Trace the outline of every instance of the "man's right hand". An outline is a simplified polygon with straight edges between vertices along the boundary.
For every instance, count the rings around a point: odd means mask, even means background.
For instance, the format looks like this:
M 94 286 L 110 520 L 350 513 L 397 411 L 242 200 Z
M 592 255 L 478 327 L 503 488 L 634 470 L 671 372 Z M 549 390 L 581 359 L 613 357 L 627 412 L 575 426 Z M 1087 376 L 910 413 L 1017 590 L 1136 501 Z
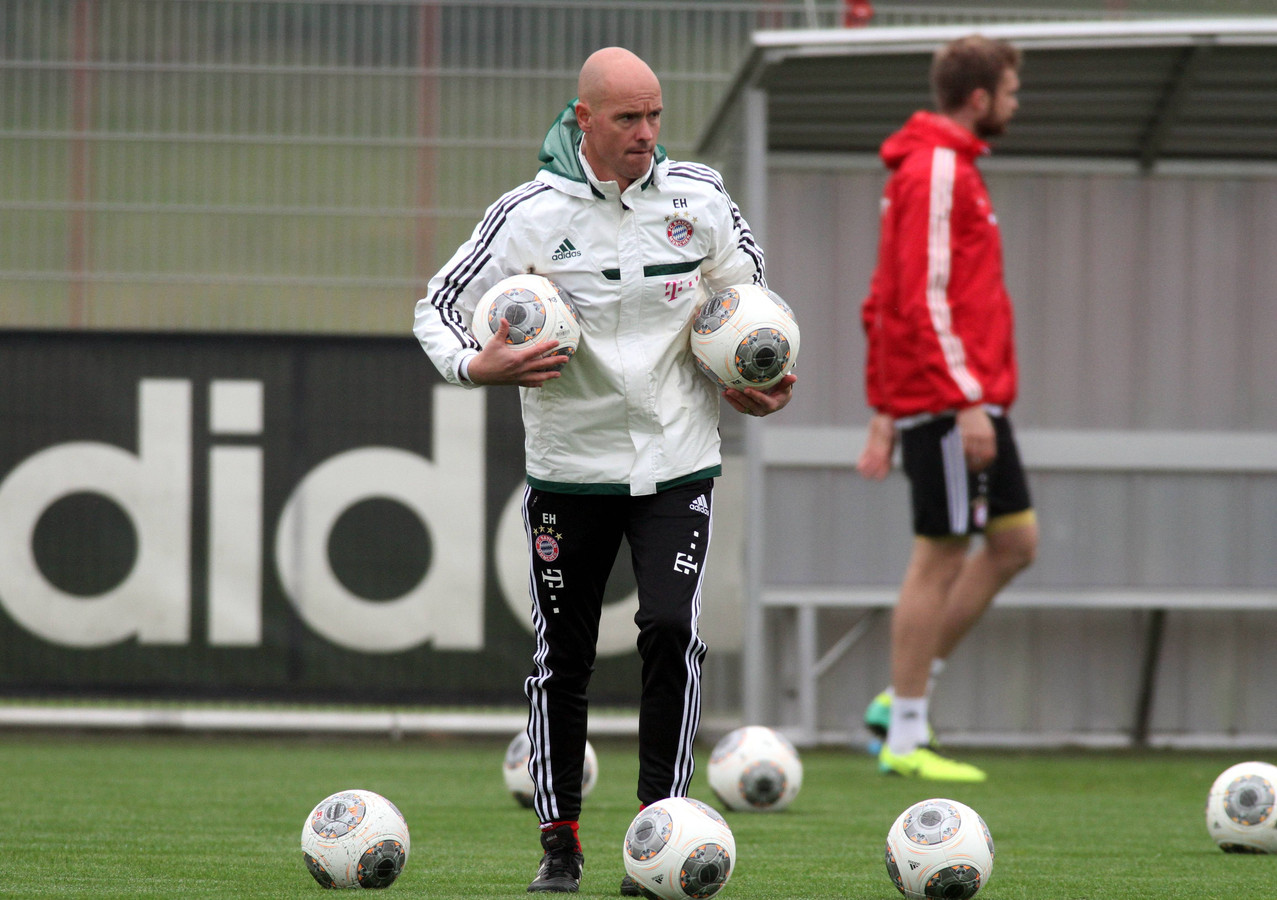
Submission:
M 987 411 L 981 406 L 974 406 L 959 411 L 956 416 L 957 425 L 967 466 L 970 471 L 979 472 L 991 465 L 997 454 L 995 429 Z
M 467 379 L 477 385 L 497 385 L 512 384 L 531 388 L 542 387 L 546 381 L 560 377 L 559 370 L 569 361 L 570 357 L 549 352 L 559 345 L 556 340 L 524 348 L 515 347 L 506 343 L 509 332 L 509 322 L 502 317 L 498 329 L 478 354 L 471 358 L 466 371 Z
M 883 413 L 878 413 L 873 416 L 868 427 L 865 445 L 857 461 L 856 467 L 861 476 L 873 480 L 881 480 L 890 473 L 895 443 L 895 432 L 894 419 Z

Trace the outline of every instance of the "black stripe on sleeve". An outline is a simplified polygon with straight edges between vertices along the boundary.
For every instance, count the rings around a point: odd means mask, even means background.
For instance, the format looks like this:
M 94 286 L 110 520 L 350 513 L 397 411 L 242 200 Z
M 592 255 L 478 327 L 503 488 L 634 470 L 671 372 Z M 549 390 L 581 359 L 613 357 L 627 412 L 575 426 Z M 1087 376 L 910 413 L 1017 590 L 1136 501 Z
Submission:
M 461 315 L 454 309 L 458 299 L 474 279 L 492 259 L 491 244 L 494 237 L 506 223 L 512 211 L 521 204 L 547 190 L 553 190 L 549 185 L 539 182 L 529 182 L 505 195 L 490 207 L 477 230 L 477 238 L 470 252 L 445 274 L 443 284 L 429 302 L 439 311 L 442 322 L 466 345 L 477 348 L 477 343 L 462 323 Z

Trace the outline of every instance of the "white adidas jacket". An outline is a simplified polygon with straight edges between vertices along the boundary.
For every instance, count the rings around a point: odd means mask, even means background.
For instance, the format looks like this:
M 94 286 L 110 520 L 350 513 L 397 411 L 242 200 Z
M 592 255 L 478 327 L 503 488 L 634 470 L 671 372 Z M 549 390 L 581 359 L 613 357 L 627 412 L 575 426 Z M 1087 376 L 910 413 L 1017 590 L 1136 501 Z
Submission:
M 525 271 L 547 276 L 571 296 L 581 319 L 582 342 L 561 376 L 538 388 L 521 388 L 528 484 L 561 492 L 650 494 L 669 485 L 721 473 L 718 389 L 694 367 L 688 341 L 691 320 L 708 291 L 744 281 L 765 284 L 762 254 L 716 171 L 703 165 L 668 161 L 660 148 L 648 178 L 619 193 L 615 182 L 600 183 L 586 165 L 571 103 L 548 133 L 540 158 L 545 165 L 533 180 L 505 194 L 489 208 L 471 237 L 429 282 L 427 295 L 416 304 L 414 334 L 446 380 L 460 385 L 459 366 L 479 349 L 468 328 L 477 300 L 499 279 Z

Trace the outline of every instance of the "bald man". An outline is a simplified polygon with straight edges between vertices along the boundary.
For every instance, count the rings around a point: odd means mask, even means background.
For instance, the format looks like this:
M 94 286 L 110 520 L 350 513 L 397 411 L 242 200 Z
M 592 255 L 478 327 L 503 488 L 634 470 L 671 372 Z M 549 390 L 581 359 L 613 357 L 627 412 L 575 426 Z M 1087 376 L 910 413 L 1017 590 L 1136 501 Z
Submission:
M 718 389 L 696 367 L 688 344 L 688 324 L 709 291 L 744 282 L 766 285 L 762 253 L 717 172 L 703 165 L 671 161 L 658 143 L 663 108 L 660 82 L 646 63 L 625 48 L 611 47 L 593 53 L 581 68 L 577 95 L 552 125 L 543 143 L 536 177 L 499 198 L 416 304 L 414 332 L 443 377 L 458 386 L 519 385 L 525 434 L 526 487 L 523 501 L 535 640 L 534 666 L 524 685 L 529 704 L 530 763 L 543 856 L 530 892 L 577 892 L 584 863 L 578 825 L 587 723 L 587 690 L 594 664 L 604 589 L 623 538 L 628 542 L 638 590 L 637 645 L 642 661 L 637 799 L 641 805 L 686 793 L 693 771 L 693 743 L 699 722 L 701 665 L 707 649 L 697 631 L 711 527 L 714 479 L 721 474 Z M 570 295 L 579 313 L 583 338 L 573 357 L 506 345 L 507 322 L 482 350 L 468 329 L 477 300 L 502 278 L 524 272 L 542 273 Z M 737 413 L 766 416 L 788 404 L 796 378 L 791 374 L 767 392 L 727 390 L 720 394 Z M 637 897 L 639 889 L 626 877 L 621 893 Z

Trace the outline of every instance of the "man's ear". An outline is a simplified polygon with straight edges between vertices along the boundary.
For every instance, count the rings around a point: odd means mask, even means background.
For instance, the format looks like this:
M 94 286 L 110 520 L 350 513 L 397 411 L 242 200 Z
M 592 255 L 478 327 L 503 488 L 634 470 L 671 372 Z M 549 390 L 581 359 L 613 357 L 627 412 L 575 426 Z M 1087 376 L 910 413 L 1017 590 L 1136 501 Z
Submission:
M 575 107 L 576 118 L 578 125 L 582 132 L 587 133 L 590 131 L 591 112 L 585 102 L 578 100 Z
M 971 94 L 968 99 L 968 105 L 980 118 L 986 115 L 991 111 L 993 99 L 992 95 L 986 88 L 976 88 Z

